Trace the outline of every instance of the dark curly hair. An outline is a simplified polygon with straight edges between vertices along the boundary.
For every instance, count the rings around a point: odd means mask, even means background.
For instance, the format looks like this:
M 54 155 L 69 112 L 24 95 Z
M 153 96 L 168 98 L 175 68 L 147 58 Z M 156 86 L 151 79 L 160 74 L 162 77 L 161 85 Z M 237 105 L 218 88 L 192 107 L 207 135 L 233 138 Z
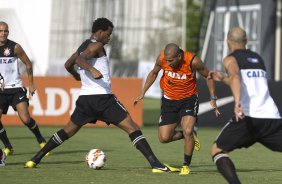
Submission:
M 108 27 L 114 28 L 114 26 L 112 22 L 106 18 L 102 17 L 103 18 L 98 18 L 93 22 L 92 29 L 92 33 L 94 33 L 98 31 L 98 30 L 102 30 L 104 31 L 108 29 Z

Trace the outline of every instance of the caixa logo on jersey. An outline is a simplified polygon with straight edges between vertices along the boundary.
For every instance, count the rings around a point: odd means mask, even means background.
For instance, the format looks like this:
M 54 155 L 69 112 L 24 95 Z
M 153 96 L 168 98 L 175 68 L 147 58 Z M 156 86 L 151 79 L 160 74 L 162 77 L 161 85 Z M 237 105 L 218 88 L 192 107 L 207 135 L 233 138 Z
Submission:
M 166 74 L 171 78 L 173 78 L 183 80 L 187 79 L 187 78 L 186 74 L 181 74 L 169 71 L 165 71 Z
M 254 70 L 250 71 L 247 71 L 246 74 L 248 78 L 259 78 L 260 77 L 267 78 L 267 73 L 265 71 L 261 70 Z
M 16 59 L 17 58 L 11 57 L 6 58 L 8 57 L 4 58 L 0 58 L 0 64 L 8 64 L 13 63 Z

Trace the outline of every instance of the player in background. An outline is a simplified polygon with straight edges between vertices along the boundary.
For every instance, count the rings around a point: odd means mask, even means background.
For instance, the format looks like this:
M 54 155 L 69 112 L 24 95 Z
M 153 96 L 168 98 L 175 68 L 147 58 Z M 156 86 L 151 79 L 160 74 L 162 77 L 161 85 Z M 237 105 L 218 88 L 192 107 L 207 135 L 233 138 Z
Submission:
M 74 111 L 71 116 L 70 120 L 65 127 L 54 134 L 47 143 L 45 147 L 40 150 L 32 159 L 25 164 L 25 168 L 34 168 L 41 160 L 46 153 L 60 145 L 79 131 L 82 126 L 89 122 L 95 124 L 97 120 L 105 121 L 108 124 L 112 124 L 124 130 L 129 136 L 134 146 L 141 152 L 151 165 L 153 173 L 172 172 L 180 171 L 179 169 L 171 167 L 159 161 L 151 149 L 146 139 L 137 125 L 134 123 L 125 107 L 118 100 L 111 90 L 110 69 L 109 61 L 105 51 L 104 46 L 110 39 L 114 26 L 111 21 L 105 18 L 98 18 L 93 23 L 92 30 L 92 34 L 90 38 L 81 44 L 77 51 L 66 61 L 65 66 L 69 73 L 71 73 L 75 79 L 81 81 L 82 85 L 79 98 L 76 102 L 76 106 Z M 79 67 L 79 73 L 73 68 L 76 63 Z
M 246 48 L 247 40 L 246 33 L 243 29 L 236 27 L 229 30 L 227 38 L 227 44 L 231 52 L 231 53 L 223 59 L 223 65 L 227 73 L 227 76 L 217 71 L 210 72 L 209 78 L 223 82 L 230 87 L 234 98 L 234 115 L 223 128 L 211 148 L 210 152 L 217 169 L 230 184 L 241 184 L 236 172 L 235 166 L 229 157 L 228 153 L 236 149 L 243 148 L 241 147 L 247 148 L 258 142 L 273 151 L 277 151 L 282 152 L 282 121 L 277 107 L 269 93 L 266 70 L 263 60 L 260 55 Z
M 5 152 L 1 149 L 0 150 L 0 167 L 5 166 L 5 160 L 6 156 Z
M 144 86 L 139 96 L 134 101 L 135 104 L 144 98 L 146 92 L 154 82 L 156 79 L 160 70 L 163 69 L 163 74 L 160 81 L 160 86 L 164 93 L 162 98 L 161 113 L 159 121 L 158 137 L 161 143 L 167 143 L 178 140 L 184 139 L 184 162 L 179 175 L 187 175 L 191 172 L 189 166 L 191 162 L 195 142 L 193 134 L 193 130 L 197 120 L 198 106 L 199 108 L 198 96 L 196 86 L 196 70 L 205 78 L 208 76 L 209 71 L 200 59 L 190 52 L 181 50 L 178 45 L 171 43 L 166 45 L 165 49 L 161 51 L 157 59 L 154 67 L 147 76 Z M 210 103 L 214 109 L 216 117 L 220 114 L 217 107 L 216 102 L 217 97 L 216 97 L 213 80 L 207 80 L 207 84 L 210 94 Z M 180 124 L 182 131 L 176 131 L 175 129 Z
M 33 75 L 32 64 L 30 60 L 23 49 L 20 44 L 8 39 L 9 32 L 9 28 L 7 22 L 0 21 L 0 80 L 1 86 L 0 93 L 0 120 L 2 116 L 2 114 L 7 114 L 9 106 L 12 106 L 18 113 L 20 119 L 29 129 L 35 136 L 41 148 L 47 143 L 41 134 L 37 124 L 33 118 L 31 118 L 28 108 L 29 104 L 28 103 L 29 99 L 28 99 L 26 94 L 27 90 L 23 85 L 19 68 L 20 61 L 25 65 L 28 78 L 29 86 L 29 95 L 30 97 L 35 93 L 36 89 L 33 80 Z M 13 152 L 13 148 L 7 136 L 6 130 L 5 130 L 1 121 L 0 121 L 0 138 L 3 143 L 5 147 L 3 151 L 8 155 L 11 155 Z

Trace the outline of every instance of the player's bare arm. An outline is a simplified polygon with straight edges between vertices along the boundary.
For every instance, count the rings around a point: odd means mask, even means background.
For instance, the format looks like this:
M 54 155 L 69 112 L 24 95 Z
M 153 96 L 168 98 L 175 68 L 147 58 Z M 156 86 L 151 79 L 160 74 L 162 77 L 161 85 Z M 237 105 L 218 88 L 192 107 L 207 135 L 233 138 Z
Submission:
M 226 56 L 223 61 L 223 65 L 225 69 L 227 72 L 227 77 L 224 77 L 222 81 L 228 85 L 229 85 L 234 98 L 234 111 L 237 122 L 238 120 L 243 118 L 244 117 L 244 113 L 240 103 L 240 78 L 239 67 L 237 63 L 235 58 L 232 56 Z
M 15 55 L 24 63 L 26 67 L 26 71 L 28 76 L 29 86 L 29 94 L 32 96 L 35 92 L 36 90 L 33 79 L 33 71 L 32 64 L 30 60 L 23 49 L 19 44 L 16 44 L 15 48 L 14 52 L 15 50 Z
M 80 77 L 79 73 L 78 73 L 74 67 L 76 63 L 75 62 L 79 54 L 80 53 L 76 52 L 74 53 L 73 53 L 71 57 L 66 61 L 64 67 L 65 65 L 66 70 L 75 78 L 75 80 L 79 81 L 81 80 Z
M 76 60 L 76 64 L 85 70 L 89 71 L 95 79 L 99 79 L 103 78 L 103 75 L 97 69 L 90 65 L 87 61 L 91 58 L 98 54 L 100 56 L 102 56 L 103 52 L 103 44 L 99 42 L 94 43 L 90 44 L 89 44 L 86 50 L 78 56 Z
M 161 65 L 160 56 L 158 56 L 158 57 L 154 66 L 154 67 L 149 73 L 147 77 L 143 88 L 139 96 L 138 95 L 134 101 L 134 105 L 135 105 L 139 102 L 138 101 L 143 99 L 145 95 L 145 94 L 147 91 L 149 89 L 156 79 L 160 70 L 161 70 Z
M 5 84 L 4 79 L 4 78 L 0 72 L 0 90 L 3 91 L 4 91 Z
M 196 56 L 195 56 L 192 62 L 192 66 L 193 70 L 195 70 L 201 74 L 202 76 L 206 78 L 206 80 L 207 84 L 211 99 L 210 98 L 210 103 L 213 108 L 214 108 L 214 112 L 217 118 L 220 114 L 220 113 L 217 106 L 216 102 L 217 98 L 215 92 L 214 82 L 211 78 L 207 77 L 209 76 L 209 71 L 202 61 L 201 59 Z

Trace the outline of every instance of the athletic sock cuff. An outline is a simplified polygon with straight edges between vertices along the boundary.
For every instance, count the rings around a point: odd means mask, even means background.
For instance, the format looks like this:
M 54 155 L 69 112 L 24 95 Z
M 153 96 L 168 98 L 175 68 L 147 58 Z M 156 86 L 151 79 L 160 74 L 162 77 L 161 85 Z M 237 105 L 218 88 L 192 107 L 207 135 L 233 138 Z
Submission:
M 32 118 L 30 118 L 29 122 L 25 125 L 31 129 L 33 129 L 37 127 L 37 125 L 34 119 Z
M 0 134 L 6 131 L 5 130 L 5 129 L 0 127 Z
M 67 134 L 64 130 L 65 129 L 62 129 L 60 130 L 53 135 L 53 141 L 57 143 L 59 145 L 63 143 L 64 141 L 68 139 L 68 135 Z
M 216 154 L 212 157 L 214 163 L 218 162 L 216 161 L 219 160 L 221 158 L 225 157 L 229 157 L 229 155 L 227 153 L 221 152 Z
M 131 140 L 133 145 L 136 146 L 136 144 L 139 140 L 144 139 L 145 139 L 144 135 L 143 135 L 141 130 L 138 130 L 134 132 L 129 135 L 129 136 Z

